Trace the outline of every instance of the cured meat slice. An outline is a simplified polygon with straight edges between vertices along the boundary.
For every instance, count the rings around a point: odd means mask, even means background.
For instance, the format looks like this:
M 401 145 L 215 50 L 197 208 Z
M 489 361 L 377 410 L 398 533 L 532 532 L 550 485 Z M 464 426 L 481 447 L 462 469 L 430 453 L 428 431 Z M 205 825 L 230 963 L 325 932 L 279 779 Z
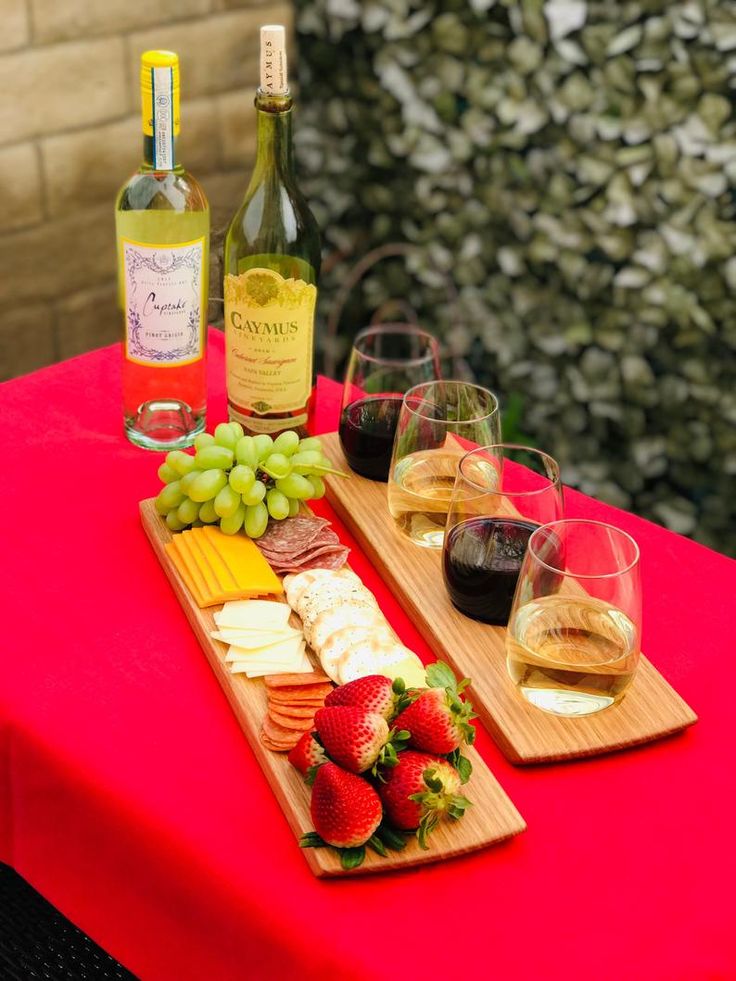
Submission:
M 284 689 L 276 688 L 272 688 L 267 690 L 268 697 L 269 701 L 276 701 L 282 703 L 308 706 L 321 704 L 326 696 L 317 691 L 315 686 L 312 686 L 298 691 L 294 688 L 288 688 Z
M 347 559 L 350 550 L 342 544 L 327 519 L 304 515 L 299 515 L 279 522 L 272 522 L 264 534 L 257 542 L 258 547 L 274 571 L 280 575 L 295 572 L 325 570 L 331 571 L 340 569 Z
M 268 737 L 262 729 L 259 736 L 259 737 L 262 744 L 265 748 L 273 752 L 277 752 L 282 753 L 287 752 L 293 747 L 291 744 L 285 745 L 275 742 Z
M 347 560 L 349 550 L 346 546 L 340 549 L 336 549 L 329 554 L 320 556 L 319 558 L 313 559 L 305 565 L 300 566 L 303 569 L 320 568 L 332 570 L 337 570 L 341 568 Z
M 304 571 L 311 567 L 335 569 L 340 568 L 345 562 L 350 551 L 348 547 L 337 543 L 324 545 L 315 549 L 311 549 L 293 561 L 268 560 L 272 568 L 277 573 Z
M 323 545 L 332 545 L 339 544 L 339 539 L 335 532 L 328 527 L 324 527 L 305 545 L 295 545 L 293 549 L 285 550 L 281 548 L 274 548 L 267 545 L 260 546 L 260 540 L 257 541 L 264 556 L 277 561 L 281 558 L 296 556 L 303 554 Z
M 272 721 L 281 726 L 290 730 L 300 733 L 313 729 L 313 718 L 297 718 L 284 715 L 273 709 L 269 709 L 269 715 Z
M 257 545 L 269 552 L 284 552 L 288 554 L 294 554 L 308 547 L 320 533 L 330 523 L 327 519 L 304 515 L 298 515 L 284 520 L 271 522 L 262 537 L 255 541 Z
M 295 745 L 300 737 L 300 733 L 295 730 L 287 728 L 274 721 L 268 715 L 263 719 L 262 729 L 264 733 L 269 739 L 275 743 L 281 743 Z
M 272 689 L 280 689 L 284 688 L 300 690 L 306 687 L 313 687 L 318 694 L 322 694 L 321 689 L 325 689 L 325 695 L 331 688 L 328 677 L 321 671 L 314 672 L 270 675 L 266 675 L 264 681 L 267 688 Z
M 305 705 L 302 703 L 282 702 L 274 699 L 269 699 L 269 713 L 273 710 L 280 714 L 294 718 L 313 719 L 320 704 L 325 703 L 315 703 L 315 705 Z

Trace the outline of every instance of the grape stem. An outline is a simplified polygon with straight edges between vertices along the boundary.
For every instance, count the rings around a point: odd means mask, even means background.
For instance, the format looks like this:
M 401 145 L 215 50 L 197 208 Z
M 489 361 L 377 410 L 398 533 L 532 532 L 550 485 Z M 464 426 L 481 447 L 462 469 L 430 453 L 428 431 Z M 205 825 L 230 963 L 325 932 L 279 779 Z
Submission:
M 314 465 L 311 472 L 316 476 L 321 476 L 324 474 L 329 474 L 339 476 L 343 478 L 350 478 L 352 475 L 334 468 L 318 465 Z

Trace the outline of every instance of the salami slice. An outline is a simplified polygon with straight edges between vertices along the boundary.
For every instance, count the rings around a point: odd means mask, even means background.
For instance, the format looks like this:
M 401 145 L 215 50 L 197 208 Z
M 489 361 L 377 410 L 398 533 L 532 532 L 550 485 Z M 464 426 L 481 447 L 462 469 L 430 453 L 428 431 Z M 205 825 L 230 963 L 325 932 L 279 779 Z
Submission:
M 268 716 L 263 720 L 262 729 L 263 735 L 273 747 L 277 746 L 281 749 L 289 749 L 296 745 L 301 735 L 300 731 L 288 729 L 275 722 Z
M 312 550 L 290 561 L 271 562 L 272 567 L 276 572 L 281 574 L 292 571 L 301 571 L 311 567 L 339 568 L 345 561 L 349 552 L 349 548 L 342 545 L 338 543 L 324 545 Z M 337 565 L 328 564 L 324 566 L 322 562 L 316 561 L 321 557 L 325 558 L 340 555 L 340 561 Z
M 332 688 L 329 678 L 320 670 L 308 673 L 268 675 L 263 679 L 268 689 L 286 689 L 297 693 L 308 688 L 313 695 L 326 696 Z
M 264 550 L 271 553 L 284 552 L 293 555 L 308 547 L 320 533 L 330 523 L 327 519 L 304 515 L 299 515 L 280 521 L 271 522 L 262 537 L 256 540 L 256 544 Z
M 272 552 L 268 549 L 264 549 L 264 554 L 270 554 L 274 560 L 283 559 L 289 557 L 293 558 L 311 553 L 314 549 L 322 547 L 326 545 L 336 545 L 340 543 L 337 535 L 330 529 L 325 528 L 307 545 L 299 548 L 290 553 L 278 552 Z
M 314 722 L 313 718 L 299 718 L 283 714 L 277 711 L 273 708 L 269 708 L 269 715 L 272 721 L 282 727 L 300 733 L 314 729 Z

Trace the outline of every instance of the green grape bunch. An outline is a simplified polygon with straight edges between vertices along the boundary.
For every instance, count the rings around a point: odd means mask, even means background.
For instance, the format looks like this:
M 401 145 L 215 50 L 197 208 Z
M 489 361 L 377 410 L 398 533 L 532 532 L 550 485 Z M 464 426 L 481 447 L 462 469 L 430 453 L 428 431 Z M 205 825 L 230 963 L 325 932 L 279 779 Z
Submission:
M 157 472 L 164 485 L 155 499 L 155 507 L 172 532 L 206 524 L 217 524 L 225 534 L 234 535 L 242 529 L 249 538 L 257 539 L 263 535 L 271 519 L 280 521 L 297 514 L 302 501 L 319 499 L 325 495 L 324 474 L 348 475 L 334 468 L 324 453 L 319 437 L 302 438 L 293 430 L 283 431 L 274 439 L 268 434 L 246 435 L 237 421 L 218 424 L 213 433 L 201 433 L 194 441 L 194 455 L 177 449 L 169 452 Z

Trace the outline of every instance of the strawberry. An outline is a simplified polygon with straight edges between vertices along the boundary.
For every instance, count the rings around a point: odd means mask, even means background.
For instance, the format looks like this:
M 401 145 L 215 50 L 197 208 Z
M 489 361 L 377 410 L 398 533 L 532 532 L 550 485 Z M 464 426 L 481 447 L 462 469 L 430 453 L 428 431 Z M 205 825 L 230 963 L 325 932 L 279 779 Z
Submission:
M 448 754 L 458 749 L 462 743 L 472 744 L 475 736 L 475 730 L 470 721 L 475 715 L 472 710 L 472 705 L 461 697 L 462 692 L 469 682 L 467 678 L 458 684 L 452 671 L 439 661 L 427 668 L 427 679 L 432 687 L 419 692 L 414 701 L 397 716 L 394 724 L 401 729 L 408 730 L 411 735 L 409 743 L 413 748 L 431 753 Z
M 364 779 L 328 761 L 317 770 L 313 786 L 310 809 L 315 830 L 324 842 L 338 848 L 355 848 L 370 840 L 382 820 L 382 807 L 380 799 L 373 787 Z
M 404 683 L 400 678 L 394 681 L 381 675 L 368 675 L 334 688 L 325 699 L 325 706 L 346 705 L 359 706 L 368 712 L 380 714 L 389 722 L 407 702 Z
M 387 772 L 383 783 L 378 786 L 378 793 L 383 804 L 388 822 L 399 829 L 406 830 L 416 829 L 420 847 L 427 848 L 426 838 L 444 815 L 459 819 L 470 804 L 466 797 L 456 794 L 460 787 L 460 776 L 448 761 L 429 754 L 408 750 L 399 753 L 398 764 Z
M 389 766 L 396 759 L 391 732 L 383 716 L 352 705 L 337 705 L 319 709 L 315 716 L 315 725 L 320 739 L 328 756 L 350 772 L 361 773 L 371 768 L 379 762 L 386 762 Z M 408 734 L 395 734 L 402 737 Z
M 311 731 L 303 734 L 296 745 L 288 754 L 288 760 L 303 776 L 308 777 L 311 768 L 319 766 L 327 761 L 327 757 L 322 746 L 314 737 Z

